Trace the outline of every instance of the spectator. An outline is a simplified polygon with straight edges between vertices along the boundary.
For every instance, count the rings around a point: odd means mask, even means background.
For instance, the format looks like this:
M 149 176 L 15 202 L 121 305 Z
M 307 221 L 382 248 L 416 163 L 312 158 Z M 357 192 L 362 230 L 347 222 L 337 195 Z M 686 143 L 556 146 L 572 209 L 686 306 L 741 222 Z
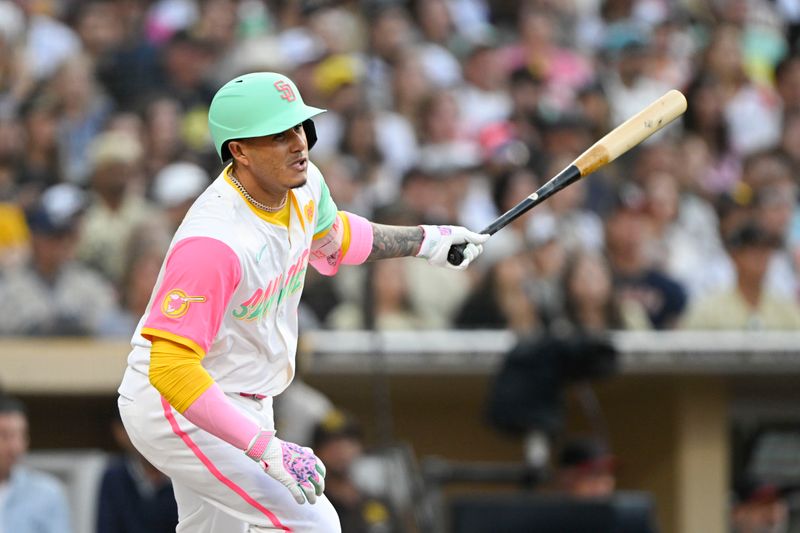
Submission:
M 103 317 L 116 310 L 115 290 L 99 275 L 74 260 L 80 218 L 85 202 L 83 193 L 72 185 L 60 184 L 47 189 L 39 202 L 27 212 L 27 222 L 31 232 L 32 255 L 30 265 L 7 272 L 0 280 L 0 332 L 9 335 L 88 335 L 95 334 Z
M 752 480 L 742 480 L 737 483 L 734 492 L 734 500 L 731 511 L 731 533 L 774 533 L 788 531 L 789 521 L 789 508 L 785 491 L 778 486 L 765 481 L 760 481 Z
M 453 51 L 463 50 L 468 44 L 456 31 L 451 12 L 453 6 L 444 0 L 415 1 L 415 21 L 418 25 L 424 41 L 417 51 L 419 55 L 419 60 L 427 79 L 434 85 L 438 87 L 454 87 L 462 80 L 461 66 Z
M 519 46 L 511 51 L 516 67 L 526 66 L 533 75 L 544 82 L 544 91 L 543 98 L 549 107 L 559 112 L 565 111 L 573 105 L 577 90 L 594 80 L 593 64 L 575 50 L 559 45 L 557 37 L 562 29 L 558 17 L 547 9 L 538 8 L 532 3 L 522 3 L 519 8 L 518 25 L 520 41 Z
M 527 234 L 527 240 L 531 249 L 530 253 L 532 268 L 530 278 L 527 282 L 538 313 L 545 324 L 549 324 L 556 317 L 560 316 L 563 311 L 564 299 L 562 277 L 568 253 L 556 230 L 555 220 L 551 216 L 532 217 Z
M 629 299 L 637 301 L 644 307 L 654 328 L 665 329 L 673 327 L 683 311 L 686 303 L 686 294 L 684 288 L 674 280 L 648 263 L 645 253 L 644 212 L 644 200 L 639 189 L 626 187 L 619 190 L 615 206 L 607 216 L 605 229 L 607 252 L 614 276 L 615 293 L 623 302 Z
M 151 223 L 159 215 L 144 198 L 141 192 L 144 186 L 141 173 L 141 165 L 144 154 L 138 139 L 125 132 L 114 131 L 101 134 L 91 144 L 92 171 L 91 176 L 91 190 L 94 194 L 86 213 L 78 251 L 80 259 L 96 269 L 114 283 L 119 283 L 124 269 L 124 250 L 135 229 L 145 223 Z
M 392 172 L 387 165 L 383 151 L 377 143 L 377 128 L 376 115 L 366 110 L 358 110 L 344 118 L 342 137 L 339 152 L 350 157 L 357 167 L 357 173 L 362 176 L 362 186 L 370 199 L 373 205 L 384 205 L 395 197 L 398 189 L 400 176 Z
M 373 295 L 373 300 L 370 308 L 353 302 L 345 302 L 333 310 L 328 318 L 330 327 L 337 329 L 361 329 L 370 328 L 374 320 L 374 327 L 379 330 L 413 330 L 423 328 L 427 326 L 414 311 L 410 297 L 410 291 L 404 261 L 395 261 L 371 264 L 371 287 L 370 291 Z
M 603 226 L 601 219 L 593 212 L 585 208 L 589 186 L 588 181 L 582 180 L 561 191 L 550 199 L 535 216 L 549 216 L 553 218 L 557 235 L 559 240 L 567 252 L 572 252 L 582 249 L 593 251 L 600 251 L 604 245 Z M 574 157 L 567 154 L 559 156 L 554 156 L 546 168 L 545 175 L 554 176 L 569 165 Z
M 408 12 L 401 4 L 385 3 L 376 3 L 367 17 L 372 22 L 369 26 L 369 49 L 367 57 L 366 74 L 367 104 L 374 109 L 388 109 L 391 104 L 391 88 L 392 66 L 404 50 L 413 40 L 412 27 Z
M 540 185 L 538 178 L 533 172 L 527 169 L 511 169 L 497 176 L 493 181 L 491 195 L 496 216 L 509 210 L 525 198 Z M 485 253 L 484 260 L 491 262 L 521 251 L 525 248 L 529 232 L 539 219 L 550 218 L 549 213 L 533 213 L 528 217 L 518 218 L 493 237 L 489 246 L 485 247 Z
M 564 270 L 561 292 L 563 296 L 563 316 L 553 321 L 550 329 L 558 334 L 590 333 L 602 334 L 609 330 L 632 329 L 650 329 L 650 322 L 644 310 L 638 302 L 631 300 L 620 302 L 616 300 L 612 290 L 612 280 L 610 268 L 605 258 L 595 253 L 578 251 L 567 260 Z
M 58 14 L 44 6 L 36 6 L 34 2 L 20 2 L 16 4 L 25 11 L 25 19 L 23 26 L 25 33 L 25 56 L 30 66 L 31 73 L 37 81 L 45 80 L 55 72 L 70 58 L 79 52 L 81 48 L 81 43 L 74 30 L 58 18 Z
M 796 330 L 800 327 L 800 305 L 783 295 L 773 294 L 764 288 L 764 282 L 770 258 L 779 241 L 752 221 L 748 221 L 732 231 L 725 241 L 735 268 L 736 280 L 733 286 L 698 300 L 688 311 L 681 324 L 681 328 L 692 329 Z
M 353 467 L 364 455 L 364 446 L 360 428 L 353 418 L 339 411 L 334 409 L 315 427 L 313 441 L 313 448 L 318 458 L 325 464 L 327 469 L 325 493 L 338 513 L 342 530 L 351 533 L 389 533 L 401 531 L 390 506 L 381 499 L 370 497 L 353 481 Z
M 627 24 L 620 23 L 613 28 L 606 37 L 605 50 L 610 59 L 610 68 L 604 75 L 602 80 L 604 91 L 608 97 L 613 124 L 619 124 L 665 93 L 670 87 L 654 77 L 648 69 L 652 55 L 652 50 L 649 38 L 640 27 L 631 23 Z M 656 142 L 655 138 L 647 142 Z
M 120 281 L 119 294 L 119 309 L 104 316 L 97 330 L 98 335 L 110 337 L 130 338 L 142 314 L 146 311 L 150 296 L 150 290 L 156 281 L 172 234 L 159 227 L 142 227 L 131 238 L 125 251 L 125 269 Z
M 511 116 L 512 104 L 507 85 L 510 78 L 511 65 L 503 59 L 502 50 L 493 43 L 487 41 L 475 45 L 464 60 L 464 83 L 456 90 L 456 94 L 464 127 L 469 131 L 477 131 L 490 124 L 506 120 Z
M 60 110 L 60 117 L 58 127 L 59 152 L 64 180 L 80 185 L 87 185 L 91 168 L 91 161 L 88 156 L 89 146 L 97 134 L 102 130 L 112 111 L 114 104 L 102 91 L 94 75 L 94 65 L 88 57 L 81 55 L 75 55 L 63 63 L 51 81 L 51 88 Z
M 181 223 L 189 208 L 196 198 L 207 188 L 210 183 L 209 175 L 200 166 L 187 162 L 177 162 L 164 167 L 155 177 L 153 181 L 153 197 L 157 204 L 165 213 L 168 225 L 168 233 L 173 233 Z
M 530 269 L 530 259 L 523 254 L 507 256 L 493 264 L 482 280 L 466 300 L 455 320 L 455 324 L 459 327 L 473 329 L 509 329 L 521 335 L 534 333 L 540 327 L 540 317 L 531 293 L 530 278 L 527 273 Z
M 730 128 L 724 117 L 724 103 L 721 83 L 715 78 L 704 73 L 693 80 L 685 92 L 688 103 L 687 110 L 682 119 L 686 135 L 684 146 L 692 149 L 695 158 L 702 158 L 702 165 L 692 177 L 695 185 L 702 193 L 712 196 L 731 191 L 740 176 L 740 162 L 730 143 Z
M 418 136 L 420 143 L 419 163 L 425 170 L 434 172 L 440 170 L 444 167 L 451 167 L 458 165 L 465 167 L 470 167 L 478 164 L 480 160 L 480 151 L 476 139 L 469 137 L 469 131 L 464 122 L 461 108 L 453 92 L 448 90 L 435 90 L 421 103 L 417 120 Z
M 214 51 L 210 43 L 185 31 L 174 33 L 160 51 L 161 87 L 169 94 L 180 102 L 181 108 L 188 116 L 194 111 L 206 114 L 213 95 L 214 91 L 207 81 L 214 57 Z
M 59 113 L 57 103 L 53 98 L 45 94 L 38 94 L 31 97 L 21 108 L 22 122 L 25 129 L 25 157 L 20 159 L 16 169 L 16 181 L 19 186 L 32 189 L 39 194 L 47 187 L 60 182 L 62 178 L 58 132 Z
M 104 61 L 106 57 L 121 45 L 125 35 L 124 20 L 121 16 L 121 11 L 116 3 L 92 0 L 71 7 L 75 11 L 72 23 L 81 41 L 83 50 L 92 58 L 94 63 L 98 64 Z
M 795 257 L 798 250 L 794 242 L 789 240 L 793 215 L 798 208 L 798 184 L 794 168 L 783 152 L 773 150 L 753 154 L 745 160 L 742 180 L 752 191 L 752 203 L 753 213 L 760 227 L 775 238 L 779 244 L 770 259 L 767 275 L 767 285 L 770 290 L 777 293 L 798 296 L 798 282 L 795 270 Z
M 690 300 L 716 287 L 717 279 L 719 271 L 709 274 L 710 258 L 723 256 L 725 252 L 719 236 L 719 226 L 716 214 L 709 204 L 690 190 L 682 190 L 674 174 L 664 171 L 655 171 L 644 175 L 642 182 L 646 206 L 645 229 L 647 236 L 646 254 L 653 264 L 678 281 L 686 288 Z
M 709 44 L 705 51 L 703 71 L 717 78 L 721 84 L 721 93 L 725 119 L 729 127 L 730 145 L 734 152 L 743 155 L 774 146 L 780 138 L 781 110 L 780 99 L 771 87 L 752 83 L 745 72 L 742 54 L 742 40 L 741 30 L 732 25 L 723 24 L 715 28 Z
M 112 421 L 111 430 L 115 441 L 123 453 L 111 460 L 103 473 L 98 494 L 97 519 L 96 533 L 169 533 L 174 532 L 178 522 L 177 508 L 170 479 L 143 458 L 131 443 L 121 421 L 117 418 Z
M 143 120 L 144 136 L 140 141 L 142 145 L 142 151 L 148 155 L 142 162 L 144 164 L 145 176 L 153 176 L 171 162 L 180 159 L 181 155 L 188 151 L 187 141 L 184 137 L 184 116 L 178 100 L 172 96 L 164 94 L 152 97 L 144 107 Z
M 142 5 L 134 3 L 127 4 L 112 2 L 115 16 L 122 25 L 123 34 L 120 42 L 106 52 L 96 65 L 97 78 L 109 95 L 121 110 L 134 110 L 144 105 L 143 99 L 151 99 L 153 91 L 159 87 L 158 49 L 152 42 L 144 38 Z M 103 4 L 108 2 L 97 2 Z
M 67 533 L 71 532 L 69 510 L 66 495 L 60 482 L 51 476 L 34 470 L 22 465 L 21 461 L 28 449 L 29 443 L 28 420 L 25 406 L 17 399 L 0 393 L 0 530 L 9 533 Z
M 580 111 L 582 115 L 588 123 L 591 139 L 598 139 L 613 129 L 614 125 L 611 119 L 611 109 L 609 103 L 602 86 L 600 83 L 593 83 L 583 87 L 579 92 L 577 96 L 577 101 L 580 106 Z

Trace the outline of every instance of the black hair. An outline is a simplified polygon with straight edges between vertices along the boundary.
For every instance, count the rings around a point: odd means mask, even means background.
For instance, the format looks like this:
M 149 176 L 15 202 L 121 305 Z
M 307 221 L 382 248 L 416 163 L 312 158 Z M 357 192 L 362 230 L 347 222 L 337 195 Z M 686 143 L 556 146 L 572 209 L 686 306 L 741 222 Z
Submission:
M 698 118 L 693 106 L 698 93 L 705 88 L 717 86 L 721 83 L 715 76 L 709 75 L 701 75 L 691 82 L 689 86 L 686 90 L 686 97 L 689 104 L 687 111 L 682 118 L 682 122 L 684 127 L 687 132 L 696 133 L 700 133 L 699 128 Z M 729 135 L 727 123 L 721 118 L 714 131 L 713 146 L 708 146 L 718 155 L 727 152 L 729 141 Z
M 603 309 L 605 318 L 607 322 L 606 329 L 624 329 L 624 322 L 621 310 L 614 294 L 613 277 L 607 258 L 602 255 L 582 250 L 571 254 L 567 259 L 563 269 L 561 280 L 565 316 L 576 329 L 582 330 L 586 327 L 581 322 L 577 300 L 571 292 L 570 286 L 582 259 L 596 257 L 602 262 L 609 277 L 610 289 L 609 297 Z

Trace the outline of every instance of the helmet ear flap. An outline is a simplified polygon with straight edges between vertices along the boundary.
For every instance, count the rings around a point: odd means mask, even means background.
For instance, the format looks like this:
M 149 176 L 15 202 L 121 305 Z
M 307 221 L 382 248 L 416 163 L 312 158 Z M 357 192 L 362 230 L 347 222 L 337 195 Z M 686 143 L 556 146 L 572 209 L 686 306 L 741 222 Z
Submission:
M 317 136 L 316 129 L 314 123 L 312 119 L 308 119 L 302 122 L 302 123 L 306 136 L 309 151 L 314 145 L 317 141 Z
M 224 142 L 221 147 L 220 154 L 223 163 L 231 159 L 232 159 L 232 155 L 229 150 L 228 147 L 230 140 Z

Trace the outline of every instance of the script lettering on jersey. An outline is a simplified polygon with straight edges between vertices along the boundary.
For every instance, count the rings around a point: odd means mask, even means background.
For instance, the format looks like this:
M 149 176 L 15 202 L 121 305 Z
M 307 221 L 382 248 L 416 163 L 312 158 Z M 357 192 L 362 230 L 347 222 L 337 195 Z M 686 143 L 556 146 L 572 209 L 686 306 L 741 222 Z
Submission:
M 267 315 L 272 309 L 280 305 L 284 298 L 293 294 L 302 288 L 308 263 L 309 253 L 307 249 L 297 261 L 291 266 L 287 272 L 281 274 L 268 283 L 266 287 L 256 289 L 252 295 L 231 312 L 233 317 L 240 320 L 254 320 Z

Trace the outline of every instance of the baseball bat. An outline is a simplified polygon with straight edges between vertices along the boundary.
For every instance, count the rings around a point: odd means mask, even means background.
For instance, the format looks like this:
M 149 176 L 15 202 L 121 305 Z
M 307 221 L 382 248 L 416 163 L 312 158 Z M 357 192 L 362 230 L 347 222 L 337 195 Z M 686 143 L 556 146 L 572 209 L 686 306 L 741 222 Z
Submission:
M 676 90 L 672 89 L 608 133 L 578 157 L 572 163 L 526 198 L 489 224 L 481 233 L 492 235 L 526 212 L 562 189 L 608 164 L 664 127 L 685 112 L 687 105 L 686 99 L 682 93 Z M 463 261 L 463 254 L 466 244 L 452 245 L 448 253 L 448 262 L 456 266 Z

